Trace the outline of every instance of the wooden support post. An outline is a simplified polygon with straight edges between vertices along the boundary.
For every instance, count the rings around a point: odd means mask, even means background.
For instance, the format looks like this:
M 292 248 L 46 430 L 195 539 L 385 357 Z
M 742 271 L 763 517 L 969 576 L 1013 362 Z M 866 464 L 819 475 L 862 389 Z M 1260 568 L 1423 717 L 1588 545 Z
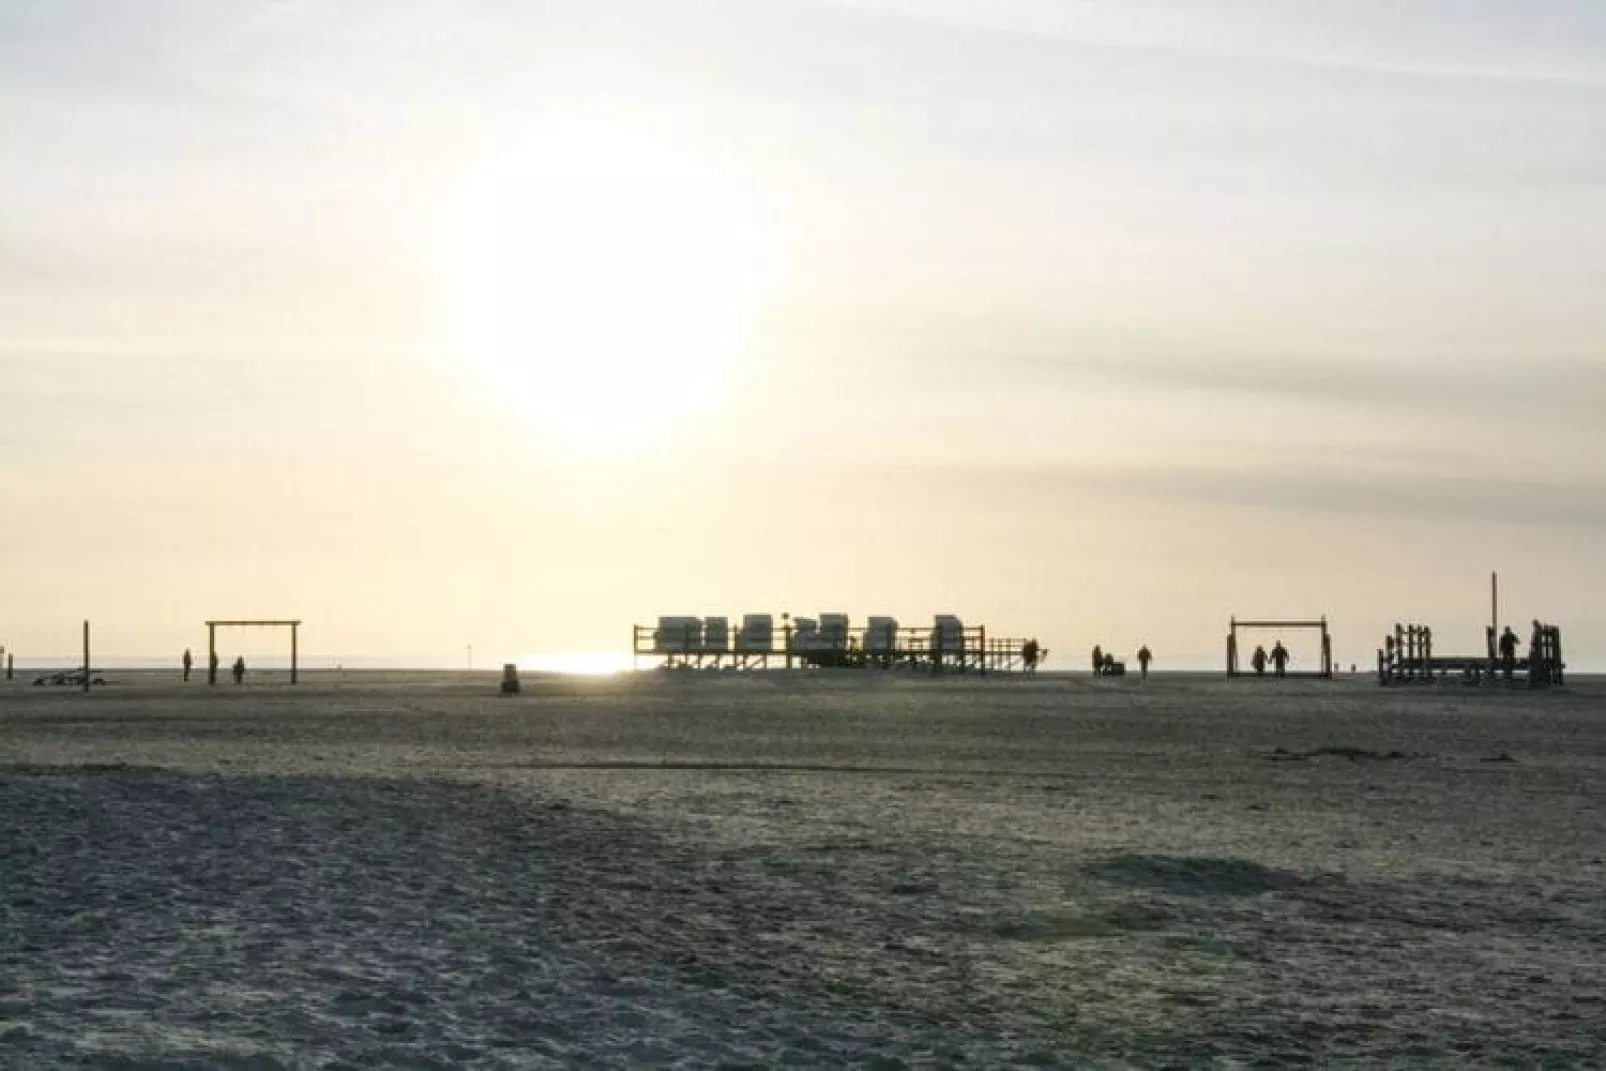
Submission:
M 1498 576 L 1497 572 L 1491 572 L 1491 631 L 1490 635 L 1498 637 L 1500 628 L 1499 617 Z
M 298 683 L 298 634 L 299 624 L 291 624 L 291 685 Z
M 86 619 L 83 623 L 83 689 L 86 693 L 90 691 L 91 683 L 91 657 L 90 624 Z
M 216 651 L 216 624 L 208 621 L 208 682 L 209 686 L 215 686 L 217 682 L 218 657 Z

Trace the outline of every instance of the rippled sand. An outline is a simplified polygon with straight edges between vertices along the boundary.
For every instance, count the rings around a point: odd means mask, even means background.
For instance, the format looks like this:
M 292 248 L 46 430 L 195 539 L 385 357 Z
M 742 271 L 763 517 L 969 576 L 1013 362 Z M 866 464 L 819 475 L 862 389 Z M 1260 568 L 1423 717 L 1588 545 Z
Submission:
M 492 677 L 312 675 L 302 685 L 207 689 L 129 673 L 91 696 L 0 684 L 0 1066 L 324 1067 L 793 1066 L 1233 1066 L 1307 1064 L 1602 1066 L 1606 1057 L 1606 685 L 1587 681 L 1546 696 L 1451 687 L 1385 692 L 1364 681 L 1228 684 L 1212 679 L 927 681 L 848 673 L 536 682 L 520 698 L 497 698 Z

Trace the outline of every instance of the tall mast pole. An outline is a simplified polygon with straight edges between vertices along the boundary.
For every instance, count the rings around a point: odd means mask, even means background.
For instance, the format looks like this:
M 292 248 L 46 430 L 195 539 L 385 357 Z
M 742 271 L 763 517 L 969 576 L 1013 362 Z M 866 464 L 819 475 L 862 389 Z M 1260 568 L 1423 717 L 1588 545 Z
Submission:
M 1494 634 L 1499 635 L 1499 609 L 1498 576 L 1497 572 L 1491 572 L 1491 624 Z

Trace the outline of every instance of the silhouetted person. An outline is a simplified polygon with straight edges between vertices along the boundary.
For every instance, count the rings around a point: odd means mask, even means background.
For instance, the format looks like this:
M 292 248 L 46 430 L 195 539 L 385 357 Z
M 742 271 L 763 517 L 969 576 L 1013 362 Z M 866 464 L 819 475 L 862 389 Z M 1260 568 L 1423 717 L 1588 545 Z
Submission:
M 1290 657 L 1289 653 L 1279 639 L 1275 644 L 1270 657 L 1275 669 L 1276 676 L 1281 677 L 1285 675 L 1286 667 Z
M 1039 645 L 1034 637 L 1023 644 L 1022 653 L 1022 659 L 1025 670 L 1029 673 L 1034 673 L 1039 659 Z
M 1146 680 L 1152 658 L 1152 654 L 1145 644 L 1139 650 L 1136 655 L 1140 669 L 1140 678 Z
M 1267 655 L 1263 646 L 1257 645 L 1257 646 L 1251 658 L 1251 664 L 1254 671 L 1257 676 L 1263 675 L 1267 664 Z
M 183 653 L 182 660 L 183 681 L 186 682 L 190 681 L 193 663 L 193 657 L 190 649 L 186 648 Z
M 1499 638 L 1499 651 L 1501 670 L 1503 676 L 1508 682 L 1513 678 L 1516 658 L 1516 653 L 1519 642 L 1518 638 L 1508 625 Z
M 232 668 L 232 673 L 234 684 L 238 686 L 242 683 L 246 670 L 246 664 L 243 656 L 238 656 L 234 662 Z
M 1100 645 L 1095 645 L 1092 650 L 1091 655 L 1093 673 L 1096 675 L 1102 673 L 1104 665 L 1104 656 Z

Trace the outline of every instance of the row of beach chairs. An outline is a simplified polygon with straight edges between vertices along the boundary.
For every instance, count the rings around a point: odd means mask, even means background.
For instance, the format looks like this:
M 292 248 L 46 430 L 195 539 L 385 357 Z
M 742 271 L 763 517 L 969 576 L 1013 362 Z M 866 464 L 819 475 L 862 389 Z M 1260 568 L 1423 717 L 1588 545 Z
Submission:
M 823 613 L 816 617 L 796 617 L 778 631 L 771 614 L 744 614 L 733 636 L 728 617 L 662 616 L 653 635 L 654 650 L 659 653 L 733 653 L 740 654 L 843 652 L 858 647 L 868 654 L 888 654 L 899 651 L 904 634 L 915 630 L 901 630 L 897 619 L 889 616 L 869 616 L 861 637 L 855 634 L 848 614 Z M 952 654 L 964 651 L 966 631 L 960 618 L 952 615 L 937 615 L 926 641 L 930 649 Z M 777 631 L 783 643 L 777 646 Z

